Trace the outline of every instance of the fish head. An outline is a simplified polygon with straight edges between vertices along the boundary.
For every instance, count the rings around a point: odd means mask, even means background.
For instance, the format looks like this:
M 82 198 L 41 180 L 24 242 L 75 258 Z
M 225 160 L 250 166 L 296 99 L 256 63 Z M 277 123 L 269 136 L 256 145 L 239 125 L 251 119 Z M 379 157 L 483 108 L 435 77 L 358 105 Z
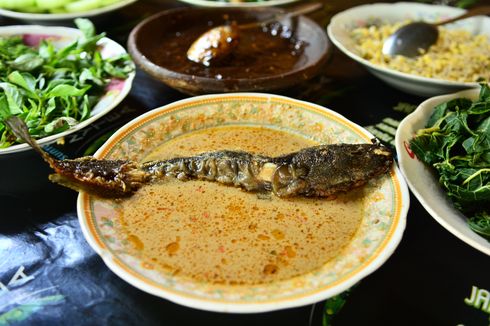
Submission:
M 393 163 L 393 156 L 391 151 L 378 143 L 372 144 L 344 144 L 324 145 L 307 148 L 298 152 L 290 158 L 290 162 L 279 167 L 272 183 L 274 192 L 280 196 L 289 196 L 301 194 L 308 196 L 329 196 L 339 192 L 345 192 L 365 184 L 369 179 L 388 172 Z

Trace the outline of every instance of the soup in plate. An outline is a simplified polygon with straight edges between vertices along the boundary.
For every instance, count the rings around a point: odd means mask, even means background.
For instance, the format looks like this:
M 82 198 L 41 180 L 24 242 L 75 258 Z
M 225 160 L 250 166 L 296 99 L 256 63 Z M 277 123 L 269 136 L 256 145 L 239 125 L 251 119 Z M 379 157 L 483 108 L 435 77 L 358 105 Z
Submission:
M 364 196 L 362 187 L 332 199 L 299 197 L 283 199 L 273 195 L 247 192 L 237 188 L 200 180 L 182 181 L 169 178 L 163 181 L 145 186 L 130 198 L 122 200 L 118 209 L 118 216 L 133 254 L 162 272 L 203 282 L 226 284 L 252 285 L 289 279 L 316 270 L 338 255 L 354 235 L 362 219 Z M 154 148 L 145 160 L 161 160 L 179 156 L 189 156 L 204 152 L 224 149 L 245 151 L 274 156 L 296 151 L 306 147 L 317 145 L 313 140 L 290 132 L 262 127 L 231 125 L 194 131 L 177 137 Z

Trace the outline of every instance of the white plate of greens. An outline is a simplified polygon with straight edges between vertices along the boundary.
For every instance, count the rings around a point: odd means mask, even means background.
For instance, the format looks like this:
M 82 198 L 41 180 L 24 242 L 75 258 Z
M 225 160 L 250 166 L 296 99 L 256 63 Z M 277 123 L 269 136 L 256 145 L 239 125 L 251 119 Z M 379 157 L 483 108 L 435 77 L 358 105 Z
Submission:
M 130 4 L 138 0 L 0 0 L 0 15 L 7 17 L 23 20 L 44 22 L 55 21 L 72 20 L 79 17 L 92 17 L 111 12 Z
M 28 145 L 19 141 L 5 125 L 2 121 L 11 115 L 19 116 L 26 122 L 30 133 L 40 145 L 45 145 L 53 142 L 90 124 L 104 115 L 117 106 L 130 91 L 135 74 L 134 65 L 126 51 L 122 46 L 100 34 L 96 34 L 92 23 L 85 19 L 76 19 L 78 29 L 63 27 L 52 27 L 28 25 L 0 27 L 0 155 L 22 151 L 29 149 Z
M 473 89 L 431 98 L 421 103 L 417 109 L 403 120 L 398 128 L 396 136 L 396 147 L 400 168 L 411 190 L 431 216 L 454 235 L 485 254 L 490 256 L 490 89 L 484 84 L 481 89 Z

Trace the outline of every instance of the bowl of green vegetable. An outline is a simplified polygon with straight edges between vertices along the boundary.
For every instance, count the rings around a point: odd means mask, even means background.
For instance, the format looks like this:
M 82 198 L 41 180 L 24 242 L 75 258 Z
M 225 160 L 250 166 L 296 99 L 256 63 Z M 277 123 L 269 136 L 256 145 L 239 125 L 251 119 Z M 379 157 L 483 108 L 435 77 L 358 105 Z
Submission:
M 92 23 L 85 19 L 76 19 L 79 29 L 62 27 L 30 26 L 12 26 L 0 27 L 0 155 L 29 150 L 29 146 L 19 141 L 2 121 L 10 115 L 17 115 L 25 121 L 31 135 L 41 145 L 47 145 L 90 124 L 116 107 L 130 91 L 135 74 L 133 62 L 122 46 L 100 34 L 96 34 Z
M 411 190 L 420 202 L 433 218 L 454 235 L 483 253 L 490 254 L 490 88 L 483 83 L 480 89 L 473 89 L 431 98 L 421 103 L 417 109 L 403 120 L 398 128 L 396 136 L 396 148 L 398 155 L 400 168 Z
M 53 190 L 47 179 L 49 168 L 28 145 L 20 142 L 5 125 L 4 119 L 12 115 L 18 116 L 26 122 L 30 133 L 40 145 L 47 145 L 56 141 L 87 126 L 103 116 L 118 105 L 130 91 L 135 74 L 134 65 L 123 47 L 101 34 L 96 34 L 92 23 L 84 18 L 76 21 L 79 29 L 60 27 L 30 26 L 14 26 L 0 27 L 0 169 L 2 173 L 2 180 L 0 184 L 0 200 L 5 196 L 23 197 L 41 193 L 48 189 Z
M 7 17 L 28 21 L 42 22 L 47 23 L 74 19 L 78 17 L 92 17 L 108 13 L 121 8 L 130 4 L 138 0 L 0 0 L 0 15 Z

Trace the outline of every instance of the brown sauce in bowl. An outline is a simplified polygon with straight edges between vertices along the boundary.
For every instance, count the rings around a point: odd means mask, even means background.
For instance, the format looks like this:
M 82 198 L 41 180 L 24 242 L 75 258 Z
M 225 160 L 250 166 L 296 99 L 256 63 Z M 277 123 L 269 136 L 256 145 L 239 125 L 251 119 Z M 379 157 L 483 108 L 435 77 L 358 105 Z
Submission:
M 169 70 L 181 73 L 203 77 L 219 79 L 250 79 L 282 74 L 293 70 L 300 63 L 305 60 L 303 50 L 307 44 L 291 37 L 291 31 L 284 27 L 277 24 L 262 28 L 255 28 L 240 30 L 240 36 L 238 46 L 225 58 L 217 62 L 213 62 L 209 67 L 188 60 L 186 52 L 194 41 L 213 26 L 193 26 L 181 31 L 165 33 L 161 40 L 151 43 L 147 52 L 147 57 L 153 62 Z
M 223 284 L 257 284 L 289 279 L 316 270 L 338 255 L 350 241 L 362 220 L 364 207 L 363 190 L 359 189 L 331 200 L 320 198 L 300 198 L 280 199 L 276 197 L 264 198 L 240 189 L 206 181 L 192 181 L 182 182 L 172 178 L 163 182 L 142 187 L 133 197 L 121 202 L 118 211 L 120 222 L 123 227 L 131 254 L 137 256 L 146 264 L 164 272 L 199 281 Z M 250 151 L 267 155 L 278 155 L 315 145 L 313 141 L 287 132 L 265 128 L 240 126 L 226 126 L 195 131 L 173 139 L 157 147 L 145 160 L 149 160 L 191 155 L 207 151 L 225 149 Z

